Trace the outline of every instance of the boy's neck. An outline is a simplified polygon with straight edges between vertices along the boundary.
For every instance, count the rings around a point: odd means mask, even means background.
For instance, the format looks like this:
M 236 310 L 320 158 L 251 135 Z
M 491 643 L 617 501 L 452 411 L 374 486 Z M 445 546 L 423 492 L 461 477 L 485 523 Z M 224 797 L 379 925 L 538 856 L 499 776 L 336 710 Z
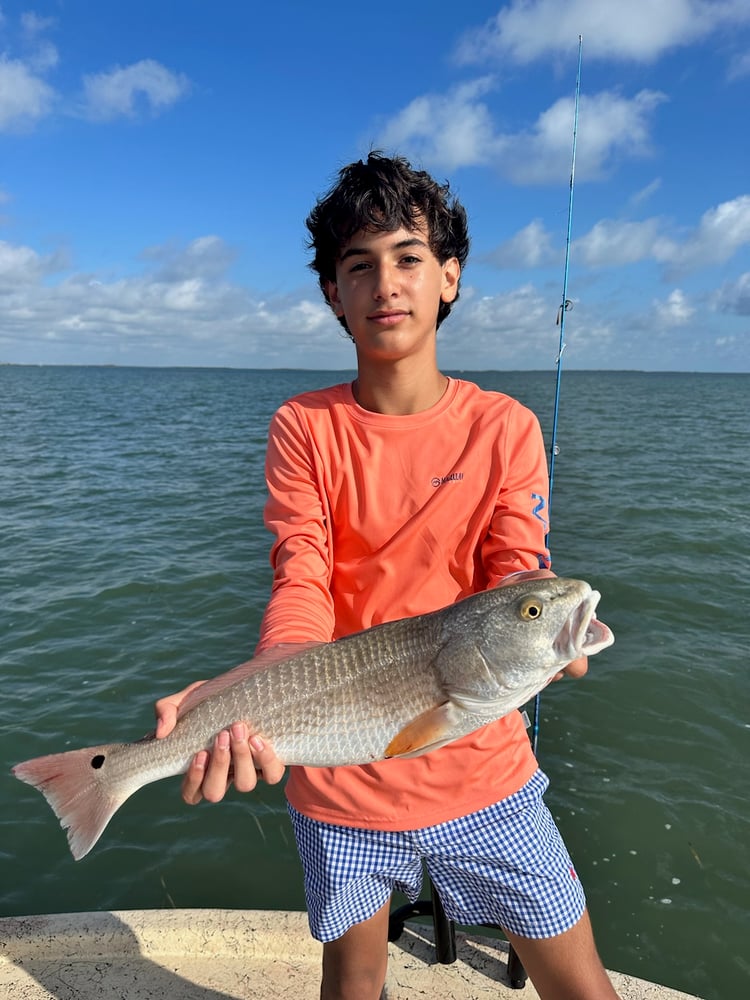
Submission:
M 362 371 L 361 366 L 357 378 L 352 385 L 354 396 L 360 406 L 370 411 L 387 415 L 407 415 L 425 411 L 435 405 L 445 393 L 449 379 L 436 368 L 425 371 L 414 370 L 413 366 L 387 366 L 385 369 Z

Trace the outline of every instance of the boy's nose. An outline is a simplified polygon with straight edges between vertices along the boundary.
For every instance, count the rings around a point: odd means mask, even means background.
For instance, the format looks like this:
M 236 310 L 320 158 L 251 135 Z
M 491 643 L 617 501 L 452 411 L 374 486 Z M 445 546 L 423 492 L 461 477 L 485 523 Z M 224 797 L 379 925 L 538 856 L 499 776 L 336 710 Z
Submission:
M 376 300 L 383 300 L 392 297 L 397 291 L 397 287 L 398 277 L 396 269 L 386 265 L 378 268 L 373 289 L 373 295 Z

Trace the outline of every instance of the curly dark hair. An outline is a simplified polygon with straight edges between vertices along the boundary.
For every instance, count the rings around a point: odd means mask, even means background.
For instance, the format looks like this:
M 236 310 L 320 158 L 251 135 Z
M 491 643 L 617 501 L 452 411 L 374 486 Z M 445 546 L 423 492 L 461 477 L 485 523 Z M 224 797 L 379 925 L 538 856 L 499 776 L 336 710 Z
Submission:
M 441 264 L 455 256 L 463 269 L 470 250 L 466 212 L 457 199 L 451 196 L 449 183 L 439 184 L 425 171 L 416 170 L 402 157 L 387 157 L 378 151 L 371 151 L 366 161 L 353 162 L 340 170 L 337 182 L 316 204 L 305 222 L 311 236 L 307 245 L 315 254 L 309 266 L 317 273 L 321 288 L 326 296 L 326 283 L 336 281 L 335 267 L 343 247 L 360 231 L 389 232 L 402 228 L 412 230 L 427 222 L 430 249 Z M 436 326 L 446 318 L 453 303 L 440 301 Z M 348 332 L 345 318 L 339 320 Z

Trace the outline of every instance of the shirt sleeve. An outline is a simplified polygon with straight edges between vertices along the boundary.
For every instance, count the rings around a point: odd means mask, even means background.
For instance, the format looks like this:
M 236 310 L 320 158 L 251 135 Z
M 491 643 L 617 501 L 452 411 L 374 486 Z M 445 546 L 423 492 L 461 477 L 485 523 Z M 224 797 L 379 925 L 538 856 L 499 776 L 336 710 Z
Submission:
M 266 458 L 266 475 L 268 494 L 264 515 L 265 525 L 274 537 L 270 555 L 273 577 L 271 593 L 261 625 L 258 651 L 282 642 L 328 641 L 332 638 L 334 626 L 333 602 L 330 589 L 332 559 L 327 502 L 319 467 L 309 434 L 292 405 L 284 404 L 271 421 Z
M 528 409 L 517 402 L 509 415 L 502 447 L 501 465 L 507 470 L 500 487 L 488 535 L 482 547 L 482 562 L 488 578 L 488 587 L 494 586 L 508 574 L 524 570 L 550 568 L 550 557 L 546 542 L 549 527 L 547 522 L 549 483 L 545 446 L 537 417 Z

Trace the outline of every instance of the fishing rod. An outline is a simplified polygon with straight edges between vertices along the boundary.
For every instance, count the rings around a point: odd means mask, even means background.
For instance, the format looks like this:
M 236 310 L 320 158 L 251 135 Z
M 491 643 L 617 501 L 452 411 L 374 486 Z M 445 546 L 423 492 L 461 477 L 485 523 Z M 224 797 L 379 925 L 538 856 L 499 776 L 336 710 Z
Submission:
M 561 386 L 563 353 L 565 349 L 565 315 L 572 307 L 572 303 L 567 297 L 572 226 L 577 138 L 579 110 L 582 55 L 582 35 L 578 36 L 578 61 L 575 91 L 571 170 L 570 175 L 565 256 L 562 300 L 558 310 L 556 322 L 560 329 L 558 351 L 556 362 L 556 378 L 550 451 L 548 506 L 547 515 L 549 523 L 553 490 L 555 462 L 558 453 L 557 438 L 559 407 Z M 537 693 L 534 703 L 534 720 L 532 734 L 532 746 L 536 756 L 539 733 L 541 693 Z

